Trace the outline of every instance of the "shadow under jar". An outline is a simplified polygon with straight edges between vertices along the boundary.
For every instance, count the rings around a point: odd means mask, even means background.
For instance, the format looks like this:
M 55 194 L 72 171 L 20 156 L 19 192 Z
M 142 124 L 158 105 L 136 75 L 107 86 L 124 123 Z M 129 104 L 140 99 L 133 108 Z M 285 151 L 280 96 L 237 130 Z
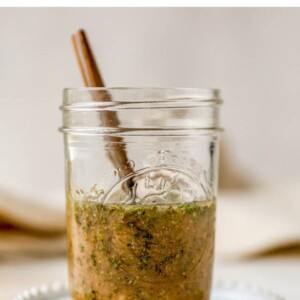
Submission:
M 215 205 L 217 189 L 218 165 L 219 113 L 221 101 L 218 90 L 194 89 L 132 88 L 85 88 L 65 90 L 63 107 L 63 128 L 65 147 L 68 243 L 70 288 L 73 299 L 80 300 L 111 299 L 115 300 L 152 299 L 177 300 L 208 300 L 211 286 L 214 244 L 215 220 Z

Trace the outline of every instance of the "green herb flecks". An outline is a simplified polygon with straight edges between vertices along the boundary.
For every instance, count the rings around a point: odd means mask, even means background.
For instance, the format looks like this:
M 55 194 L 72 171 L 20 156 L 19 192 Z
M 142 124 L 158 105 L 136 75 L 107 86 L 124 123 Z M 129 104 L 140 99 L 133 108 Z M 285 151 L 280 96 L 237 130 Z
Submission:
M 70 261 L 73 286 L 71 287 L 73 298 L 77 300 L 125 299 L 130 300 L 179 300 L 208 300 L 213 256 L 214 234 L 215 203 L 213 200 L 167 205 L 127 205 L 110 204 L 104 205 L 98 202 L 88 201 L 79 201 L 70 199 L 71 217 L 68 221 L 68 231 L 77 242 L 78 246 L 71 244 Z

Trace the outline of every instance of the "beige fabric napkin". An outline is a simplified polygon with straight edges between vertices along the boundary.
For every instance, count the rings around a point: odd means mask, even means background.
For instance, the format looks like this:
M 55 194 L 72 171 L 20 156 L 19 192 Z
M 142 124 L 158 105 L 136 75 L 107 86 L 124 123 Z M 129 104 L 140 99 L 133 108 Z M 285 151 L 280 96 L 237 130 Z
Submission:
M 287 184 L 281 187 L 267 187 L 244 191 L 230 191 L 221 193 L 218 200 L 217 217 L 217 238 L 216 242 L 218 255 L 225 258 L 246 258 L 250 256 L 264 254 L 268 252 L 293 246 L 300 246 L 300 185 L 296 184 Z
M 61 204 L 64 200 L 64 193 L 38 192 L 22 190 L 12 189 L 0 187 L 0 258 L 14 257 L 27 255 L 38 256 L 59 255 L 66 252 L 65 231 L 65 215 L 63 206 Z

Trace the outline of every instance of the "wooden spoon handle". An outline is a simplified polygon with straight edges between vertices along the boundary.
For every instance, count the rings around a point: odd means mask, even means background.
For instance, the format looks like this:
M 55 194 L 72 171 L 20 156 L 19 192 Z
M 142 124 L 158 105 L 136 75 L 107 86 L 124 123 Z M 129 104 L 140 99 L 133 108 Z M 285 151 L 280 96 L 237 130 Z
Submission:
M 104 83 L 87 38 L 85 32 L 81 28 L 77 33 L 72 35 L 72 39 L 73 45 L 77 59 L 84 82 L 86 87 L 104 87 Z M 107 143 L 108 152 L 107 153 L 108 157 L 116 169 L 123 170 L 118 173 L 120 178 L 121 178 L 133 172 L 133 170 L 128 163 L 127 153 L 125 149 L 126 145 L 121 137 L 106 136 L 105 140 Z M 101 112 L 101 121 L 103 126 L 108 127 L 117 127 L 120 123 L 116 112 L 114 111 L 107 110 Z M 94 100 L 101 101 L 111 101 L 111 96 L 105 91 L 91 91 Z
M 72 35 L 72 40 L 74 48 L 83 79 L 84 79 L 85 86 L 90 87 L 104 87 L 105 85 L 98 67 L 93 55 L 91 48 L 84 30 L 80 29 L 77 33 Z

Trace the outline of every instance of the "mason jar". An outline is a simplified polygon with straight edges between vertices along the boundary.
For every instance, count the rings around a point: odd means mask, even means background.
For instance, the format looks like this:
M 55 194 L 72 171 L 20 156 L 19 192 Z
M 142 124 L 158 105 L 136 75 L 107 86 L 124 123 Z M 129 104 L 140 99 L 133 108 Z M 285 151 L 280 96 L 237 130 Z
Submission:
M 133 299 L 208 300 L 210 293 L 214 249 L 215 215 L 218 175 L 219 113 L 221 101 L 218 90 L 205 89 L 149 88 L 81 88 L 64 90 L 63 115 L 63 125 L 61 130 L 64 134 L 65 152 L 68 245 L 70 292 L 74 300 L 95 299 Z

